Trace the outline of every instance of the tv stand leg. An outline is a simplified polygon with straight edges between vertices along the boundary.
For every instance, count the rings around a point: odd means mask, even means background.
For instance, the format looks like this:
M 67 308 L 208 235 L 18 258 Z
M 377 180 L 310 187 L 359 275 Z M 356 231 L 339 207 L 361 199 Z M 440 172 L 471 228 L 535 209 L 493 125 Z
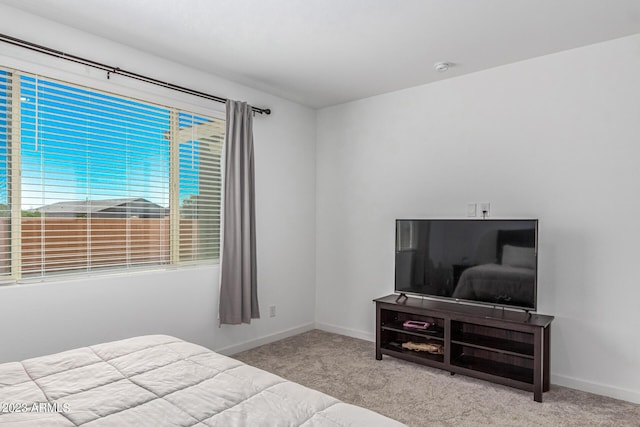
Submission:
M 382 354 L 381 350 L 382 340 L 381 332 L 382 326 L 382 317 L 380 304 L 376 304 L 376 346 L 375 348 L 376 352 L 375 356 L 377 360 L 382 360 Z
M 544 335 L 543 346 L 544 344 L 543 355 L 543 369 L 544 373 L 543 380 L 543 392 L 549 391 L 550 385 L 550 362 L 549 364 L 550 356 L 550 333 L 551 325 L 549 325 L 543 330 Z

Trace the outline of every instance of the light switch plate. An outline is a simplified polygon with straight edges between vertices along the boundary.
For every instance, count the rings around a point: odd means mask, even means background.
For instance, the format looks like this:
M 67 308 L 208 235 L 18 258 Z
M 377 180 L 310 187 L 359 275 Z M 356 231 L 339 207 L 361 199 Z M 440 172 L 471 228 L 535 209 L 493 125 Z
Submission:
M 477 213 L 477 204 L 475 203 L 468 203 L 467 206 L 467 217 L 476 217 Z

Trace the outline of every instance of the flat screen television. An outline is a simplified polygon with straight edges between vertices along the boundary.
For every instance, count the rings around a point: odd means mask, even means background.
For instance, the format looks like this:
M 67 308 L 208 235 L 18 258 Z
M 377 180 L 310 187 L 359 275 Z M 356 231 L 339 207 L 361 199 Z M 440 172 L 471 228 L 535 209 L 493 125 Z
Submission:
M 538 219 L 517 220 L 503 219 L 397 219 L 396 224 L 395 272 L 395 292 L 399 293 L 521 309 L 535 312 L 537 300 L 537 252 Z

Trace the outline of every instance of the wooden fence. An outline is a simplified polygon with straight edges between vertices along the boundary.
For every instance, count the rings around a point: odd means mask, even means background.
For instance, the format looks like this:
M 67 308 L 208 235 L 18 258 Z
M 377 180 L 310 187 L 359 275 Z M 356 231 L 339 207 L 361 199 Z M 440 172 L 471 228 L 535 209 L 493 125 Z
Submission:
M 125 218 L 112 219 L 104 218 L 22 218 L 22 270 L 24 275 L 49 273 L 58 271 L 81 270 L 128 265 L 159 264 L 168 264 L 170 260 L 170 224 L 168 218 L 157 219 Z M 198 237 L 199 231 L 198 220 L 189 220 L 181 219 L 180 224 L 180 241 L 179 250 L 181 259 L 191 259 L 198 256 L 200 242 Z M 9 218 L 0 218 L 0 274 L 9 274 L 10 270 L 9 260 L 11 251 Z

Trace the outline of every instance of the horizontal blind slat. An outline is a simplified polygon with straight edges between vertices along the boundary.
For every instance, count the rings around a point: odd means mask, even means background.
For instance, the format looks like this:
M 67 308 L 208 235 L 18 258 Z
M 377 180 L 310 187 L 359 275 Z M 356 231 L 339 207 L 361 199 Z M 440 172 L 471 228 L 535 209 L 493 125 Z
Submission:
M 17 80 L 9 70 L 0 69 L 0 169 L 9 171 L 13 167 L 22 167 L 22 241 L 13 242 L 9 234 L 9 181 L 0 174 L 0 280 L 10 276 L 11 244 L 22 243 L 22 274 L 28 278 L 107 271 L 164 265 L 170 262 L 169 185 L 170 108 L 24 73 Z M 180 111 L 175 141 L 178 145 L 179 195 L 179 258 L 182 262 L 218 258 L 220 236 L 221 161 L 225 127 L 224 121 Z M 21 165 L 13 165 L 9 146 L 1 142 L 10 139 L 11 114 L 21 114 Z M 9 100 L 12 84 L 20 84 L 21 100 Z

